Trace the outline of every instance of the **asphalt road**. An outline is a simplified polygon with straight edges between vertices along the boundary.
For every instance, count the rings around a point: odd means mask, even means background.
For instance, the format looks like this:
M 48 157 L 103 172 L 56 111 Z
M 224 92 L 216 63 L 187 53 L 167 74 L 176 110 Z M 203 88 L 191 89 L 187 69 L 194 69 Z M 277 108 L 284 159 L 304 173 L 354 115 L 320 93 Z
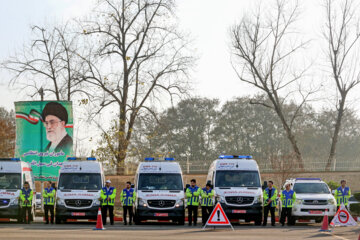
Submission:
M 325 240 L 330 239 L 357 240 L 360 233 L 360 227 L 340 227 L 336 228 L 330 233 L 319 232 L 320 224 L 300 224 L 290 227 L 282 227 L 278 225 L 274 227 L 269 226 L 265 227 L 258 227 L 251 224 L 242 224 L 234 225 L 235 232 L 228 228 L 216 229 L 210 228 L 203 230 L 199 227 L 178 226 L 164 223 L 149 223 L 137 226 L 125 226 L 121 223 L 117 223 L 113 226 L 106 225 L 106 230 L 100 231 L 96 231 L 92 230 L 95 225 L 94 223 L 70 223 L 58 225 L 45 225 L 42 223 L 33 223 L 29 225 L 12 223 L 0 223 L 0 239 L 38 239 L 128 239 L 141 239 L 145 240 L 152 239 L 160 240 L 177 239 L 190 239 L 203 240 L 222 239 L 220 240 L 233 239 L 278 240 L 282 239 L 286 240 L 299 239 L 318 239 Z

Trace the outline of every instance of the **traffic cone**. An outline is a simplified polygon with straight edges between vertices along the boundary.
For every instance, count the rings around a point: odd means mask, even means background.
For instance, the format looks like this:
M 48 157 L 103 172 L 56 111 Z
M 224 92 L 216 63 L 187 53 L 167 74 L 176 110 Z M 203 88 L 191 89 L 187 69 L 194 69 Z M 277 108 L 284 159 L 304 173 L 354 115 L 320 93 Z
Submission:
M 325 213 L 323 220 L 321 229 L 319 231 L 331 232 L 331 230 L 329 230 L 328 225 L 329 225 L 328 220 L 328 212 L 326 208 Z
M 96 227 L 92 229 L 95 230 L 105 230 L 104 226 L 103 228 L 102 216 L 101 212 L 101 208 L 99 207 L 97 218 L 97 220 Z

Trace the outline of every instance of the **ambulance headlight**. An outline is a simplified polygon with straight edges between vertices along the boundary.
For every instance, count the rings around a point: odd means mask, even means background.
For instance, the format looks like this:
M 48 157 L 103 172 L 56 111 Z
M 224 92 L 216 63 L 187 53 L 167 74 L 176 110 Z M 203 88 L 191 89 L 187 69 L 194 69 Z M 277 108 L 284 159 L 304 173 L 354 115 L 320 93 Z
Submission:
M 18 203 L 19 203 L 17 198 L 12 199 L 10 201 L 10 205 L 18 205 Z
M 63 199 L 61 199 L 57 198 L 57 205 L 64 205 L 65 204 Z
M 94 200 L 93 201 L 93 205 L 96 206 L 100 206 L 101 203 L 100 200 L 96 199 Z
M 225 197 L 220 195 L 216 195 L 216 201 L 221 203 L 225 203 Z
M 147 201 L 145 199 L 139 198 L 138 197 L 138 202 L 139 206 L 146 207 L 147 207 Z
M 177 200 L 176 204 L 175 205 L 176 209 L 177 208 L 181 206 L 184 206 L 184 198 Z
M 260 195 L 256 197 L 254 201 L 254 204 L 258 203 L 262 204 L 262 196 Z
M 303 202 L 303 200 L 301 199 L 296 199 L 295 202 L 296 205 L 301 205 Z
M 332 204 L 331 205 L 335 204 L 335 200 L 331 198 L 331 199 L 328 200 L 328 204 Z

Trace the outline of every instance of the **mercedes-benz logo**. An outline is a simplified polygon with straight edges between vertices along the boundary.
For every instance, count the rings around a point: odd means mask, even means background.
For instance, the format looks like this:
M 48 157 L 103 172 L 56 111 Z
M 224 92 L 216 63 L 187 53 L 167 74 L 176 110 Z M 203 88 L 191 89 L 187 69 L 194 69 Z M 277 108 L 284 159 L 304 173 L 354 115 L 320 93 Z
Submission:
M 318 204 L 320 202 L 317 200 L 313 200 L 314 205 L 315 204 Z
M 79 207 L 81 206 L 81 200 L 76 200 L 75 203 L 76 206 Z
M 237 197 L 236 200 L 237 203 L 242 203 L 243 202 L 243 198 L 241 197 Z
M 159 202 L 159 206 L 162 207 L 166 206 L 165 205 L 165 201 L 161 200 Z

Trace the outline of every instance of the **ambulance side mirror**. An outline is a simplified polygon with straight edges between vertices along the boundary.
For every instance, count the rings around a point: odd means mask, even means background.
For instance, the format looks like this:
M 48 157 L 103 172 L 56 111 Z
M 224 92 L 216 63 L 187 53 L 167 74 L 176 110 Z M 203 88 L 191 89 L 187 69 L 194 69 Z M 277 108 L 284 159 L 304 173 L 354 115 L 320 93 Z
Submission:
M 186 184 L 186 186 L 184 190 L 185 192 L 186 190 L 186 189 L 190 187 L 190 184 Z
M 131 184 L 131 188 L 135 188 L 135 184 Z

